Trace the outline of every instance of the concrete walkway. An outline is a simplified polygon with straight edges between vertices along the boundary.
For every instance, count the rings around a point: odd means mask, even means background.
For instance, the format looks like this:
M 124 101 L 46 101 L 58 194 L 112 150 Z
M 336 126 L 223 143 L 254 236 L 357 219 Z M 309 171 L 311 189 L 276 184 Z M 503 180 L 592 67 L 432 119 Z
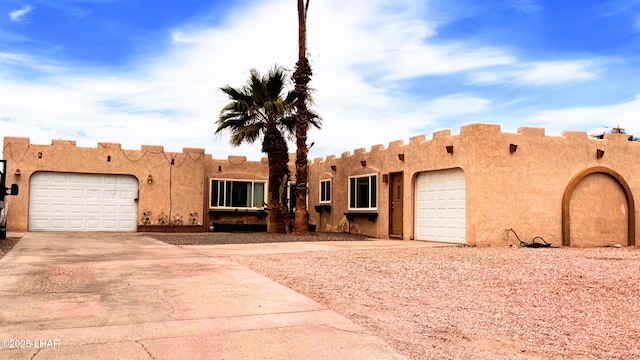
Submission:
M 26 233 L 17 245 L 0 262 L 0 358 L 5 359 L 339 359 L 404 359 L 383 341 L 347 319 L 319 304 L 255 272 L 217 256 L 226 254 L 218 246 L 178 247 L 158 241 L 137 233 Z M 263 248 L 269 249 L 270 244 L 263 244 Z M 326 243 L 315 246 L 330 246 Z
M 368 240 L 366 241 L 330 241 L 308 242 L 295 242 L 252 244 L 233 244 L 217 245 L 213 246 L 209 245 L 192 245 L 180 246 L 183 248 L 198 252 L 205 255 L 214 256 L 251 255 L 283 253 L 287 253 L 309 251 L 326 251 L 352 249 L 393 248 L 443 247 L 462 246 L 457 244 L 435 242 L 392 240 Z

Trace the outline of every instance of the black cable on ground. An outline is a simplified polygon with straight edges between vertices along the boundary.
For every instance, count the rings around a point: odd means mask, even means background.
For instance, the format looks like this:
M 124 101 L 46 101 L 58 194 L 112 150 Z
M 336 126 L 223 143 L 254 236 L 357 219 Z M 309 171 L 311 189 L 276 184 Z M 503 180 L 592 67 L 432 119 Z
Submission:
M 511 229 L 507 229 L 507 237 L 509 236 L 509 232 L 513 232 L 513 233 L 517 239 L 521 247 L 540 248 L 557 248 L 557 246 L 552 246 L 552 244 L 548 243 L 540 236 L 535 236 L 530 244 L 523 241 L 520 238 L 513 228 L 509 228 Z M 537 242 L 536 242 L 536 239 L 540 239 L 543 243 Z

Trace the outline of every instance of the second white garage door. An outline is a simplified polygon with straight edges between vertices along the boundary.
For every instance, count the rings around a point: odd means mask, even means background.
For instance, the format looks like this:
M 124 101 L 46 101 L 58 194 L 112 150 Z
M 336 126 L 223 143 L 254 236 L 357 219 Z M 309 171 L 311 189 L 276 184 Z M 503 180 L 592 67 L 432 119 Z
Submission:
M 416 189 L 415 235 L 417 240 L 434 241 L 465 244 L 466 239 L 466 184 L 465 175 L 461 168 L 421 173 L 417 176 Z
M 30 184 L 29 227 L 30 231 L 136 231 L 136 226 L 138 181 L 134 176 L 40 172 L 33 175 Z

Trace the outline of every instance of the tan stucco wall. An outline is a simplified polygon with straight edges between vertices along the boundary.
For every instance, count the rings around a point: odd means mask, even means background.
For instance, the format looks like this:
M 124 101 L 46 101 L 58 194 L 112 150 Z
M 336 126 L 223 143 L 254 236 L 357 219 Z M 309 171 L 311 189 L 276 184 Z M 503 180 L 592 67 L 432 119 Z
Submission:
M 28 230 L 29 182 L 32 175 L 36 172 L 54 172 L 131 175 L 138 179 L 139 187 L 137 223 L 142 222 L 143 212 L 151 211 L 150 221 L 155 225 L 159 216 L 163 213 L 171 222 L 180 216 L 186 224 L 191 213 L 197 213 L 197 222 L 202 224 L 203 218 L 204 161 L 205 157 L 203 149 L 184 148 L 181 153 L 165 152 L 162 146 L 142 146 L 140 150 L 123 150 L 119 144 L 109 143 L 99 143 L 96 148 L 77 147 L 75 141 L 53 140 L 51 145 L 31 144 L 28 138 L 4 137 L 5 146 L 3 154 L 8 163 L 9 182 L 20 185 L 20 194 L 9 199 L 9 230 L 23 231 Z M 21 172 L 19 178 L 14 175 L 17 169 Z M 151 183 L 147 182 L 150 175 L 152 179 Z
M 205 176 L 208 180 L 205 184 L 205 195 L 204 203 L 208 214 L 207 227 L 217 224 L 255 224 L 266 225 L 266 218 L 258 215 L 240 210 L 237 214 L 225 211 L 224 212 L 209 210 L 210 196 L 209 198 L 210 184 L 209 179 L 255 180 L 268 180 L 268 162 L 266 157 L 258 161 L 247 161 L 246 157 L 242 156 L 229 156 L 226 160 L 214 159 L 208 154 L 205 159 Z
M 636 164 L 640 154 L 640 143 L 628 141 L 628 134 L 605 134 L 604 139 L 589 138 L 585 132 L 564 132 L 562 136 L 546 136 L 543 128 L 520 128 L 517 133 L 503 133 L 499 125 L 473 124 L 461 128 L 460 134 L 454 135 L 448 130 L 436 131 L 429 140 L 424 135 L 411 138 L 408 143 L 400 140 L 381 145 L 316 159 L 310 163 L 308 206 L 311 220 L 317 224 L 318 231 L 346 231 L 382 238 L 389 238 L 389 182 L 384 181 L 389 174 L 403 173 L 403 240 L 414 240 L 415 182 L 419 173 L 456 168 L 462 169 L 466 179 L 466 244 L 471 246 L 516 244 L 513 235 L 507 236 L 506 229 L 513 228 L 525 242 L 538 235 L 555 245 L 569 244 L 574 246 L 634 245 L 638 221 L 633 199 L 640 189 L 640 169 Z M 28 138 L 4 137 L 4 158 L 8 160 L 8 184 L 16 183 L 21 187 L 18 197 L 9 197 L 9 230 L 28 230 L 29 179 L 34 172 L 43 171 L 134 175 L 139 181 L 138 223 L 145 211 L 150 211 L 152 224 L 156 224 L 159 214 L 186 219 L 197 211 L 197 222 L 205 228 L 214 223 L 241 223 L 264 224 L 266 220 L 254 212 L 245 214 L 213 211 L 209 209 L 209 178 L 264 180 L 268 179 L 268 161 L 247 161 L 245 157 L 231 156 L 224 160 L 214 159 L 202 149 L 185 148 L 179 153 L 165 152 L 162 146 L 142 146 L 140 150 L 122 150 L 119 144 L 101 143 L 95 148 L 77 147 L 74 141 L 55 140 L 49 145 L 30 144 Z M 367 216 L 357 216 L 348 222 L 344 215 L 348 210 L 348 185 L 350 176 L 372 174 L 378 175 L 377 218 L 369 220 Z M 332 202 L 319 213 L 319 182 L 324 179 L 332 179 Z M 611 225 L 596 229 L 592 224 L 597 220 Z M 447 153 L 446 146 L 453 146 L 453 153 Z M 604 156 L 596 156 L 598 150 L 604 151 Z M 150 185 L 147 180 L 150 174 L 153 180 Z M 14 175 L 19 168 L 21 176 Z
M 597 173 L 586 176 L 576 187 L 573 193 L 570 206 L 571 218 L 571 225 L 570 234 L 572 246 L 609 246 L 626 243 L 628 206 L 623 190 L 614 178 L 606 174 Z
M 603 140 L 589 138 L 585 132 L 564 132 L 562 136 L 545 136 L 543 128 L 520 128 L 517 133 L 502 133 L 499 125 L 473 124 L 462 127 L 459 135 L 451 135 L 448 130 L 436 132 L 429 141 L 423 136 L 413 137 L 407 145 L 402 141 L 390 142 L 387 147 L 375 145 L 368 152 L 363 149 L 344 153 L 339 157 L 315 158 L 311 167 L 310 186 L 310 216 L 325 230 L 339 231 L 347 228 L 344 217 L 348 204 L 348 176 L 365 172 L 378 173 L 381 180 L 384 174 L 399 172 L 404 173 L 404 219 L 403 236 L 405 240 L 414 239 L 415 178 L 420 172 L 454 168 L 461 168 L 466 176 L 466 241 L 467 245 L 505 245 L 516 241 L 507 238 L 506 229 L 514 228 L 523 240 L 528 241 L 538 235 L 555 245 L 562 245 L 562 199 L 569 183 L 578 174 L 592 167 L 603 167 L 617 172 L 628 182 L 632 197 L 640 188 L 640 169 L 635 165 L 640 152 L 640 143 L 628 141 L 628 134 L 606 134 Z M 382 238 L 388 238 L 389 216 L 389 184 L 379 181 L 378 206 L 378 217 L 374 223 L 360 216 L 351 222 L 350 231 Z M 331 212 L 319 214 L 313 209 L 318 203 L 319 179 L 333 177 L 333 194 Z M 584 207 L 598 211 L 596 200 L 591 198 Z M 597 158 L 596 152 L 599 148 L 605 152 L 603 158 Z M 447 145 L 454 146 L 452 155 L 446 152 Z M 516 151 L 511 153 L 510 144 L 518 145 Z M 398 154 L 404 154 L 404 161 L 399 159 Z M 602 201 L 610 201 L 603 194 Z M 362 167 L 361 161 L 366 161 L 366 167 Z M 606 211 L 599 218 L 607 217 Z

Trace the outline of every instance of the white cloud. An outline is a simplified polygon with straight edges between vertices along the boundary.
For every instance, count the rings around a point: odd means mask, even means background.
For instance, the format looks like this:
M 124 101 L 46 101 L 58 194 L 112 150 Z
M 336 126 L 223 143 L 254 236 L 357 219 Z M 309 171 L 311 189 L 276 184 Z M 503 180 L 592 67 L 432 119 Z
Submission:
M 8 31 L 4 31 L 0 28 L 0 41 L 15 42 L 23 42 L 29 39 L 25 36 L 21 34 L 13 32 Z
M 634 24 L 634 28 L 637 30 L 640 30 L 640 14 L 637 14 L 635 20 Z
M 12 11 L 9 13 L 9 17 L 12 22 L 21 23 L 26 21 L 27 16 L 31 11 L 35 9 L 32 5 L 26 5 L 21 8 L 22 9 Z
M 490 104 L 489 100 L 463 94 L 456 94 L 433 100 L 426 104 L 426 110 L 436 116 L 441 117 L 481 112 L 486 111 Z
M 430 42 L 437 37 L 437 30 L 434 24 L 419 16 L 418 2 L 404 2 L 406 9 L 390 14 L 382 1 L 373 2 L 364 6 L 358 1 L 349 1 L 337 2 L 327 1 L 318 3 L 314 9 L 317 15 L 309 18 L 309 41 L 312 55 L 316 55 L 334 67 L 358 67 L 360 73 L 390 81 L 418 76 L 438 74 L 448 74 L 486 67 L 513 63 L 514 59 L 506 52 L 498 49 L 485 47 L 476 48 L 459 42 L 445 45 L 436 45 Z M 363 12 L 364 16 L 356 17 L 352 14 Z M 332 19 L 331 25 L 327 27 L 326 22 L 328 18 Z
M 503 67 L 499 69 L 482 70 L 471 74 L 470 77 L 472 83 L 483 84 L 510 83 L 518 85 L 531 85 L 536 86 L 588 81 L 595 79 L 600 71 L 601 62 L 594 60 L 575 60 L 573 61 L 554 61 L 523 63 L 515 64 L 509 67 Z
M 626 133 L 640 135 L 640 124 L 637 119 L 640 112 L 640 93 L 633 100 L 617 104 L 611 105 L 592 107 L 579 107 L 547 111 L 542 111 L 522 119 L 522 123 L 545 128 L 548 134 L 555 135 L 560 135 L 563 131 L 580 128 L 587 129 L 596 133 L 605 128 L 621 127 L 626 129 Z
M 130 69 L 115 73 L 99 69 L 67 68 L 39 57 L 0 52 L 0 94 L 10 94 L 0 101 L 0 118 L 11 118 L 11 136 L 28 136 L 33 143 L 46 143 L 58 138 L 77 140 L 79 146 L 95 147 L 98 142 L 120 142 L 125 149 L 137 149 L 141 144 L 163 145 L 167 151 L 179 151 L 184 147 L 202 147 L 215 157 L 225 157 L 229 154 L 245 155 L 252 159 L 260 158 L 260 144 L 230 149 L 228 135 L 214 136 L 215 121 L 227 100 L 218 89 L 223 85 L 242 86 L 251 67 L 266 72 L 275 62 L 292 68 L 297 58 L 297 24 L 296 9 L 289 0 L 267 0 L 235 13 L 221 26 L 214 28 L 179 27 L 166 35 L 171 45 L 135 62 Z M 409 96 L 403 81 L 427 75 L 471 74 L 474 83 L 487 84 L 501 82 L 536 85 L 589 80 L 596 76 L 598 63 L 587 60 L 523 63 L 505 49 L 460 42 L 435 42 L 438 27 L 425 15 L 423 0 L 394 2 L 391 10 L 383 0 L 326 0 L 312 3 L 309 14 L 309 47 L 314 74 L 311 84 L 316 90 L 316 108 L 325 121 L 322 131 L 311 130 L 309 141 L 315 143 L 310 156 L 324 156 L 401 139 L 406 140 L 424 129 L 447 119 L 489 113 L 494 103 L 488 98 L 460 89 L 428 98 Z M 41 74 L 39 82 L 16 78 L 12 69 L 19 64 Z M 535 123 L 558 116 L 550 113 L 526 120 Z

